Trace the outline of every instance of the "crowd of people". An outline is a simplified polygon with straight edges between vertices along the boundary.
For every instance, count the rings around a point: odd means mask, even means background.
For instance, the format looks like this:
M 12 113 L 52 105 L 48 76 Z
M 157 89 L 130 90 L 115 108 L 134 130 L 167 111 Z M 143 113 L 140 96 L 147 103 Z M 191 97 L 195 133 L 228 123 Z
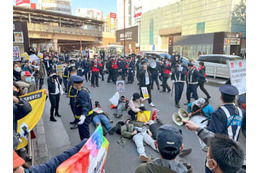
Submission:
M 222 105 L 214 111 L 209 104 L 210 95 L 203 85 L 207 82 L 205 67 L 202 61 L 198 69 L 191 60 L 185 65 L 180 55 L 176 53 L 169 59 L 165 57 L 159 59 L 153 56 L 144 57 L 133 54 L 125 57 L 117 55 L 110 57 L 106 60 L 97 56 L 90 60 L 87 56 L 72 57 L 68 54 L 51 53 L 44 53 L 42 57 L 32 61 L 28 58 L 13 62 L 13 127 L 14 134 L 13 172 L 54 172 L 61 163 L 79 151 L 91 134 L 89 128 L 91 121 L 95 127 L 103 125 L 103 134 L 119 134 L 121 137 L 118 143 L 124 146 L 130 139 L 135 143 L 140 160 L 145 162 L 136 168 L 136 173 L 192 172 L 192 165 L 183 161 L 177 161 L 177 156 L 183 157 L 191 153 L 191 149 L 184 149 L 182 133 L 176 126 L 163 124 L 156 112 L 155 106 L 152 101 L 152 91 L 154 91 L 154 82 L 160 91 L 166 94 L 174 91 L 174 103 L 177 108 L 181 108 L 179 103 L 186 83 L 186 87 L 187 111 L 190 121 L 182 120 L 188 130 L 195 131 L 200 141 L 204 146 L 203 151 L 207 152 L 205 167 L 205 172 L 224 173 L 243 172 L 243 167 L 245 155 L 238 142 L 240 129 L 245 129 L 245 121 L 246 117 L 245 108 L 236 104 L 237 88 L 227 83 L 220 87 Z M 29 103 L 20 96 L 43 88 L 45 78 L 47 87 L 45 93 L 50 101 L 50 122 L 56 123 L 56 118 L 62 116 L 59 112 L 59 104 L 61 95 L 65 95 L 69 99 L 69 103 L 73 117 L 71 129 L 78 129 L 80 139 L 82 142 L 78 145 L 53 158 L 44 164 L 29 167 L 25 162 L 29 159 L 23 156 L 21 152 L 27 149 L 15 150 L 20 140 L 17 131 L 17 121 L 27 115 L 32 109 Z M 96 89 L 101 85 L 100 80 L 105 81 L 105 74 L 107 74 L 107 83 L 115 84 L 119 80 L 125 80 L 127 84 L 133 84 L 136 78 L 139 89 L 128 99 L 123 96 L 119 98 L 114 115 L 120 121 L 113 127 L 111 117 L 102 109 L 99 101 L 92 102 L 92 96 L 90 90 L 84 86 L 84 81 L 91 83 L 91 90 Z M 147 101 L 152 108 L 153 114 L 150 121 L 140 123 L 137 118 L 137 114 L 151 108 L 145 107 Z M 145 151 L 144 142 L 157 152 L 159 157 L 155 158 L 146 155 Z M 207 98 L 199 98 L 197 91 L 198 85 Z M 121 121 L 123 111 L 127 111 L 129 118 Z M 145 98 L 142 90 L 145 86 L 150 97 Z M 32 48 L 27 55 L 37 54 Z M 167 83 L 171 77 L 172 89 Z M 192 97 L 195 101 L 191 102 Z

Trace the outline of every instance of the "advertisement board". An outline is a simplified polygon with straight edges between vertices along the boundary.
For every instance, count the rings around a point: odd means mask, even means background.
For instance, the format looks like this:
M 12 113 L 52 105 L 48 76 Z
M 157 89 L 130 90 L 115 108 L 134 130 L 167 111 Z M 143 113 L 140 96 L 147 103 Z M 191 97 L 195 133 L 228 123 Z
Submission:
M 16 0 L 16 5 L 18 6 L 22 4 L 30 4 L 30 0 Z
M 24 43 L 23 34 L 23 32 L 13 32 L 13 43 Z
M 116 13 L 114 13 L 110 12 L 110 18 L 112 18 L 116 19 Z

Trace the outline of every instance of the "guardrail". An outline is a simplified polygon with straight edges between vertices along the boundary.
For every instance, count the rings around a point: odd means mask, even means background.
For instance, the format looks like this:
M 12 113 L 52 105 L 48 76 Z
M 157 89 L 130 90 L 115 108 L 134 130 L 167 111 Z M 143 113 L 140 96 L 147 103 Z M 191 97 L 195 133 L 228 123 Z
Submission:
M 28 32 L 29 31 L 45 32 L 54 33 L 59 33 L 75 35 L 82 35 L 98 37 L 102 37 L 102 32 L 97 30 L 88 30 L 77 28 L 70 28 L 54 26 L 51 26 L 39 24 L 27 23 Z

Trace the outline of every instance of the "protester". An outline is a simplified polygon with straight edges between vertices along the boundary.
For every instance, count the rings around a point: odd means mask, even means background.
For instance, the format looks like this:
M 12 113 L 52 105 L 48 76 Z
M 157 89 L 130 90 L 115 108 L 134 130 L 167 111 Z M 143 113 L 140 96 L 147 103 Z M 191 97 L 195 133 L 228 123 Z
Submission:
M 170 76 L 171 68 L 172 68 L 171 65 L 170 61 L 167 57 L 165 60 L 166 61 L 165 64 L 162 65 L 163 75 L 163 81 L 162 86 L 163 84 L 163 88 L 162 92 L 166 92 L 166 88 L 168 91 L 168 93 L 171 92 L 171 88 L 169 86 L 167 81 Z
M 126 100 L 124 96 L 121 96 L 119 100 L 118 99 L 118 103 L 116 113 L 112 114 L 117 118 L 121 118 L 123 116 L 122 112 L 128 107 L 128 103 L 129 103 L 127 99 Z
M 93 109 L 93 113 L 91 117 L 93 122 L 95 126 L 96 127 L 97 127 L 102 123 L 105 127 L 106 131 L 110 134 L 108 135 L 113 135 L 116 129 L 116 127 L 111 127 L 113 126 L 109 123 L 111 122 L 108 114 L 104 112 L 101 108 L 100 104 L 97 100 L 95 103 L 95 108 Z
M 25 92 L 26 94 L 29 93 L 33 92 L 37 90 L 35 83 L 32 82 L 32 77 L 30 72 L 28 71 L 23 71 L 21 74 L 21 78 L 23 82 L 25 82 L 30 85 L 27 92 L 26 90 Z
M 148 99 L 144 99 L 140 97 L 139 93 L 134 93 L 133 96 L 129 102 L 129 106 L 130 110 L 129 109 L 128 113 L 131 117 L 131 120 L 134 120 L 132 121 L 136 120 L 137 113 L 141 111 L 140 106 L 141 108 L 141 104 L 144 104 L 147 100 Z
M 44 80 L 46 73 L 45 74 L 45 69 L 42 58 L 40 61 L 39 68 L 40 66 L 39 75 L 39 90 L 42 89 L 43 83 L 44 85 Z
M 20 81 L 21 79 L 21 68 L 17 62 L 14 62 L 13 65 L 13 76 L 15 81 Z
M 49 99 L 51 104 L 50 113 L 50 121 L 56 122 L 55 121 L 57 120 L 54 117 L 54 109 L 55 111 L 55 116 L 60 117 L 62 116 L 59 113 L 59 109 L 60 95 L 62 87 L 61 86 L 61 81 L 60 76 L 55 73 L 55 71 L 51 71 L 47 82 L 48 83 Z
M 25 162 L 22 158 L 18 156 L 16 152 L 13 149 L 13 173 L 25 173 L 29 172 L 36 173 L 55 173 L 58 166 L 75 154 L 78 153 L 87 141 L 87 139 L 83 139 L 79 144 L 74 147 L 72 147 L 59 155 L 55 156 L 45 163 L 29 167 L 30 168 L 25 168 L 24 166 Z
M 143 141 L 149 145 L 155 150 L 156 150 L 154 141 L 151 136 L 152 136 L 152 134 L 150 130 L 145 125 L 141 127 L 140 126 L 136 126 L 136 124 L 129 119 L 128 118 L 125 122 L 125 126 L 124 124 L 121 128 L 121 134 L 124 138 L 131 139 L 135 142 L 137 149 L 138 154 L 141 161 L 147 161 L 150 159 L 146 156 Z
M 211 97 L 205 88 L 204 85 L 206 81 L 206 79 L 202 79 L 200 78 L 199 77 L 198 84 L 200 88 L 207 97 L 207 99 L 210 99 Z M 206 78 L 206 67 L 204 66 L 204 62 L 200 61 L 199 64 L 199 70 L 198 68 L 199 72 L 200 73 Z
M 151 86 L 151 76 L 149 70 L 148 72 L 148 67 L 146 62 L 144 61 L 141 63 L 142 67 L 139 71 L 139 83 L 140 95 L 144 98 L 143 93 L 141 89 L 142 87 L 146 87 L 149 95 L 148 101 L 151 107 L 155 107 L 156 106 L 152 103 Z
M 171 125 L 164 125 L 159 128 L 157 136 L 157 140 L 155 142 L 156 148 L 158 149 L 160 157 L 152 161 L 139 165 L 136 170 L 135 173 L 166 173 L 171 172 L 184 173 L 188 173 L 192 172 L 192 169 L 190 164 L 184 162 L 184 163 L 177 161 L 176 158 L 178 155 L 182 150 L 184 148 L 182 135 L 181 135 L 180 131 Z

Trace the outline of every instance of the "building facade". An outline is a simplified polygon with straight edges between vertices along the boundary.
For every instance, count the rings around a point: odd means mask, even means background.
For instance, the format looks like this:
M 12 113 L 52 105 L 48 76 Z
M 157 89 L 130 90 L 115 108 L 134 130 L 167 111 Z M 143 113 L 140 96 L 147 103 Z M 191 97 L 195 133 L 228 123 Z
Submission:
M 56 12 L 60 13 L 65 14 L 71 15 L 71 0 L 39 0 L 38 3 L 39 8 L 40 10 L 44 10 Z
M 209 1 L 201 0 L 187 0 L 183 1 L 177 1 L 169 5 L 154 9 L 146 12 L 142 14 L 141 23 L 141 28 L 140 26 L 141 34 L 140 47 L 142 51 L 151 51 L 154 46 L 156 51 L 163 51 L 171 53 L 173 52 L 175 40 L 173 39 L 177 36 L 184 36 L 202 34 L 210 33 L 227 32 L 237 32 L 243 34 L 240 43 L 245 41 L 246 33 L 246 24 L 242 22 L 237 20 L 234 16 L 234 10 L 241 5 L 241 0 L 207 0 Z M 225 49 L 230 51 L 230 47 Z M 231 52 L 223 51 L 228 54 Z M 188 56 L 183 52 L 182 55 Z M 197 44 L 199 45 L 199 39 Z M 201 49 L 196 51 L 202 51 Z
M 117 29 L 117 23 L 118 25 L 117 17 L 116 13 L 112 13 L 112 12 L 106 16 L 104 27 L 104 32 L 110 32 L 115 33 L 115 32 Z

